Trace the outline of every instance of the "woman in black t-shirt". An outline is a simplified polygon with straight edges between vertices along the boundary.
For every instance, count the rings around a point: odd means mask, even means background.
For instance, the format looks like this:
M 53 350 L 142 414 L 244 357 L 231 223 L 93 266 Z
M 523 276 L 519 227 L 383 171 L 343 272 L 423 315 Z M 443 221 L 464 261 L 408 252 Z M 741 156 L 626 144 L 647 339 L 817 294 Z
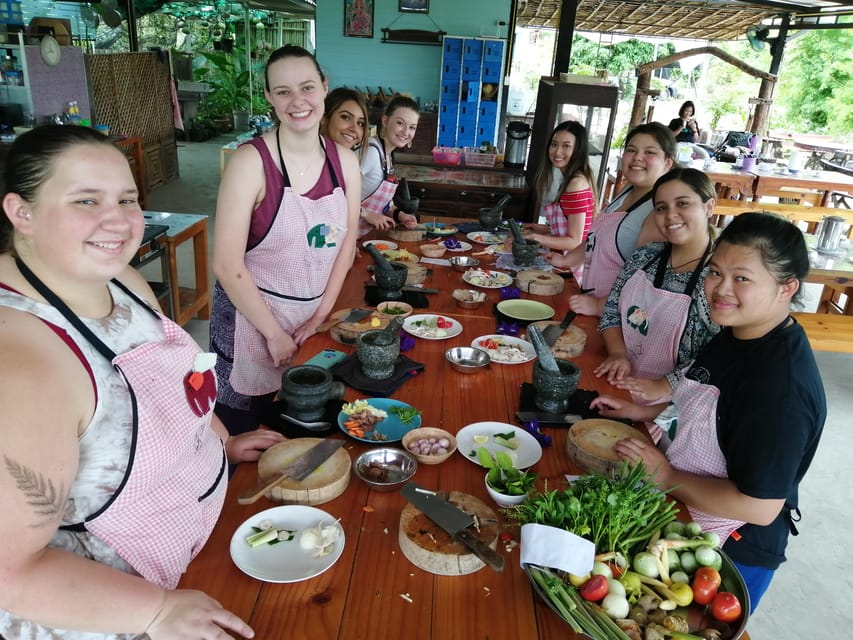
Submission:
M 693 101 L 686 101 L 681 106 L 679 110 L 679 117 L 671 120 L 668 127 L 673 133 L 677 142 L 687 142 L 692 143 L 697 142 L 700 133 L 698 124 L 695 118 L 695 107 Z

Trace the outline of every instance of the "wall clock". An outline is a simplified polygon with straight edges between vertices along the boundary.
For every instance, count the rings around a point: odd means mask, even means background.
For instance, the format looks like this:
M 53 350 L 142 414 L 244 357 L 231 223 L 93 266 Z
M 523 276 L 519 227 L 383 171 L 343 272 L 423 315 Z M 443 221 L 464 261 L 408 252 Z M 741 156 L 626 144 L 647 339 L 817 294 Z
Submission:
M 54 66 L 59 63 L 61 56 L 61 48 L 54 36 L 49 34 L 44 36 L 43 36 L 40 42 L 40 51 L 43 61 L 50 66 Z

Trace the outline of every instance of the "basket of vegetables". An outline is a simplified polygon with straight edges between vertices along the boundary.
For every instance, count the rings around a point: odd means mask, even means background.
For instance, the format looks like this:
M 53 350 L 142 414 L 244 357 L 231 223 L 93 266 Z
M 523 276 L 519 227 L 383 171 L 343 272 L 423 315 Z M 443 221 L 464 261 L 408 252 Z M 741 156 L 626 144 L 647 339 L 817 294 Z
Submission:
M 678 507 L 650 482 L 642 465 L 629 467 L 623 463 L 619 473 L 607 476 L 593 474 L 582 476 L 567 488 L 531 495 L 524 503 L 504 510 L 509 519 L 520 524 L 535 523 L 565 529 L 596 544 L 596 561 L 589 574 L 578 576 L 534 564 L 524 568 L 535 591 L 577 633 L 594 640 L 737 640 L 745 630 L 750 608 L 748 593 L 740 573 L 729 558 L 719 549 L 719 535 L 702 531 L 698 524 L 677 522 Z

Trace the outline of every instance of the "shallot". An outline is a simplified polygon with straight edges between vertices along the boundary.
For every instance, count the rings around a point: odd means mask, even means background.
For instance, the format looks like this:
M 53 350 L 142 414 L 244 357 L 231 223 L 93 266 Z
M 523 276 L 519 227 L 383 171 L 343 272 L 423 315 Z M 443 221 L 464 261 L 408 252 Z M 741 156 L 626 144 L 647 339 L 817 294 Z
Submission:
M 444 455 L 449 452 L 450 442 L 449 438 L 438 438 L 432 437 L 430 438 L 422 438 L 417 440 L 413 440 L 408 446 L 408 450 L 412 453 L 418 455 Z
M 300 547 L 307 551 L 312 551 L 312 557 L 318 557 L 325 556 L 332 552 L 333 547 L 340 534 L 340 529 L 337 522 L 325 525 L 319 522 L 315 527 L 308 528 L 302 531 L 299 541 Z

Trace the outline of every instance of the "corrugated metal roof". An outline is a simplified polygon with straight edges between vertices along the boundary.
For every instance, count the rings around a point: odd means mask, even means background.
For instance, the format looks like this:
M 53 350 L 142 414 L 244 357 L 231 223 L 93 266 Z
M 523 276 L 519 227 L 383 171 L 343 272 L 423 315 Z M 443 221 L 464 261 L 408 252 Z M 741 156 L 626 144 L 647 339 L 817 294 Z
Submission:
M 578 0 L 575 30 L 629 35 L 714 40 L 732 40 L 743 37 L 749 27 L 757 25 L 763 20 L 787 13 L 795 16 L 853 7 L 853 1 L 807 0 L 768 0 L 764 2 L 746 2 L 726 0 Z M 558 0 L 519 0 L 517 26 L 558 27 L 562 2 Z

